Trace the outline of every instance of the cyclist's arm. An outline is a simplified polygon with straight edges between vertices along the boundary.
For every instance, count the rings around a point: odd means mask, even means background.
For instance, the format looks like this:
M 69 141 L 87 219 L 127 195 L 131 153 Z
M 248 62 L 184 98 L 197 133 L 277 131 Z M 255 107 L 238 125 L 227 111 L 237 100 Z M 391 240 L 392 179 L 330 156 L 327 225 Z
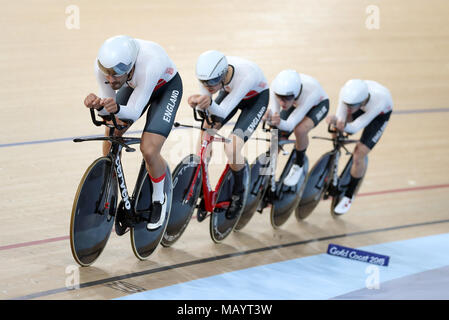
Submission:
M 249 91 L 250 92 L 255 86 L 255 79 L 251 75 L 246 77 L 240 82 L 238 87 L 233 89 L 224 99 L 218 106 L 213 99 L 209 109 L 212 114 L 224 119 L 229 115 L 232 111 L 243 99 Z
M 111 88 L 109 84 L 105 83 L 108 81 L 104 75 L 100 70 L 97 64 L 97 60 L 95 60 L 95 72 L 96 78 L 99 88 L 99 95 L 97 95 L 101 98 L 114 98 L 114 100 L 116 96 L 116 92 Z M 106 115 L 110 115 L 107 111 L 102 108 L 98 111 L 98 114 L 103 116 Z
M 269 101 L 269 106 L 268 108 L 271 113 L 272 114 L 277 113 L 275 112 L 280 113 L 280 106 L 277 100 L 276 99 L 275 94 L 273 90 L 270 90 L 269 95 L 270 96 Z
M 302 102 L 300 106 L 296 107 L 294 111 L 293 111 L 285 121 L 281 119 L 280 123 L 278 127 L 280 130 L 289 132 L 293 131 L 296 126 L 303 120 L 305 116 L 313 107 L 319 103 L 320 96 L 319 91 L 310 95 Z
M 212 95 L 204 86 L 200 81 L 198 81 L 199 85 L 200 96 L 201 95 L 205 95 L 212 96 Z
M 139 119 L 153 92 L 159 80 L 165 69 L 161 63 L 155 63 L 146 67 L 144 74 L 140 77 L 143 79 L 137 79 L 138 84 L 132 93 L 128 101 L 127 105 L 118 105 L 119 109 L 116 114 L 119 119 L 130 120 L 134 122 Z
M 336 115 L 337 121 L 341 121 L 346 122 L 347 116 L 347 108 L 344 104 L 340 98 L 339 103 L 337 108 Z
M 355 120 L 351 122 L 346 124 L 344 131 L 350 134 L 353 134 L 364 128 L 379 114 L 378 109 L 379 108 L 372 108 L 362 115 L 360 116 Z

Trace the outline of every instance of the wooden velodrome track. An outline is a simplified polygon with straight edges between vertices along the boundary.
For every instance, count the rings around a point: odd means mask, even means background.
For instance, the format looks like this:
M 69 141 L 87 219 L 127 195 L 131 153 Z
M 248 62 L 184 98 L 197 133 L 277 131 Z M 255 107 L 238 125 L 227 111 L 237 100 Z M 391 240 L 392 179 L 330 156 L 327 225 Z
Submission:
M 447 22 L 449 4 L 446 0 L 346 1 L 329 0 L 307 1 L 128 1 L 39 1 L 11 2 L 4 4 L 0 28 L 2 34 L 0 62 L 2 73 L 0 143 L 0 299 L 22 298 L 51 299 L 108 299 L 127 295 L 126 286 L 148 290 L 226 272 L 325 252 L 333 236 L 348 235 L 337 238 L 339 244 L 354 247 L 449 232 L 447 193 L 449 189 L 448 150 L 449 26 Z M 214 49 L 253 60 L 262 68 L 270 82 L 281 69 L 292 68 L 318 79 L 330 97 L 331 113 L 335 113 L 339 89 L 350 78 L 373 79 L 391 89 L 394 102 L 394 113 L 382 139 L 370 155 L 369 168 L 359 195 L 348 214 L 336 220 L 329 213 L 330 201 L 321 202 L 309 219 L 300 223 L 292 216 L 282 228 L 275 230 L 270 225 L 267 211 L 254 217 L 245 229 L 228 237 L 221 245 L 210 241 L 208 222 L 191 221 L 183 237 L 171 248 L 160 248 L 146 262 L 138 261 L 132 253 L 128 234 L 123 237 L 112 235 L 102 255 L 92 267 L 80 268 L 81 289 L 65 291 L 68 267 L 77 265 L 72 257 L 68 238 L 70 216 L 74 194 L 85 169 L 100 154 L 101 146 L 98 142 L 72 143 L 72 137 L 101 134 L 104 130 L 93 126 L 82 102 L 87 93 L 98 91 L 92 68 L 97 51 L 104 39 L 117 34 L 126 34 L 160 43 L 176 63 L 184 83 L 183 101 L 177 115 L 177 122 L 192 123 L 191 109 L 186 106 L 186 98 L 197 91 L 194 69 L 197 56 L 205 50 Z M 192 152 L 197 132 L 174 129 L 162 151 L 172 170 L 182 157 Z M 137 152 L 124 155 L 123 159 L 128 185 L 133 187 L 141 157 Z M 311 166 L 331 145 L 325 141 L 312 140 L 307 153 Z M 380 17 L 379 29 L 370 30 L 366 26 L 368 5 L 378 5 Z M 67 29 L 66 22 L 72 11 L 65 9 L 72 4 L 79 8 L 79 29 Z M 223 167 L 222 146 L 217 145 L 211 172 L 215 179 Z M 266 146 L 250 142 L 245 151 L 251 162 Z M 312 135 L 328 135 L 323 122 L 312 131 Z M 131 129 L 136 137 L 145 122 L 141 118 Z M 210 257 L 223 257 L 202 263 L 188 263 Z M 246 254 L 240 253 L 259 248 L 269 248 Z M 298 242 L 290 246 L 268 247 Z

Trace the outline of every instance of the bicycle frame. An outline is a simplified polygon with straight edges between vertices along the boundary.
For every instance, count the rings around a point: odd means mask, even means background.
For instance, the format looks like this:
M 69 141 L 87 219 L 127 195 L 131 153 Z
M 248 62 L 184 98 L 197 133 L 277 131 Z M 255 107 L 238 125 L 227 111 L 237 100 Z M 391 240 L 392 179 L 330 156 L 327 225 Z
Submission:
M 220 208 L 227 209 L 230 205 L 229 201 L 217 203 L 218 192 L 223 182 L 225 176 L 230 169 L 229 163 L 227 164 L 214 190 L 212 188 L 209 180 L 208 165 L 206 160 L 208 147 L 213 141 L 226 142 L 228 141 L 228 139 L 222 138 L 218 138 L 206 132 L 205 133 L 202 143 L 201 148 L 198 154 L 200 157 L 200 164 L 198 165 L 190 187 L 185 199 L 184 202 L 188 202 L 193 195 L 194 191 L 194 187 L 198 178 L 200 170 L 202 174 L 202 182 L 203 192 L 205 203 L 205 207 L 206 211 L 211 212 L 216 208 Z
M 217 203 L 218 193 L 226 175 L 230 169 L 229 163 L 227 164 L 214 190 L 212 188 L 209 179 L 207 157 L 207 151 L 209 146 L 213 141 L 222 142 L 230 142 L 230 140 L 221 136 L 216 137 L 217 133 L 213 132 L 211 135 L 208 131 L 212 129 L 205 129 L 203 126 L 205 121 L 213 127 L 215 122 L 209 120 L 209 115 L 207 110 L 203 111 L 193 109 L 194 119 L 197 121 L 201 121 L 201 127 L 197 127 L 188 125 L 183 125 L 179 123 L 174 124 L 175 127 L 181 126 L 189 128 L 196 128 L 202 130 L 204 134 L 200 150 L 199 150 L 198 155 L 200 158 L 200 162 L 197 167 L 189 188 L 184 198 L 183 202 L 186 203 L 190 200 L 194 193 L 194 187 L 197 181 L 200 170 L 202 174 L 202 187 L 205 205 L 205 210 L 209 212 L 213 212 L 215 208 L 227 209 L 231 205 L 229 201 Z M 201 118 L 197 116 L 197 112 L 200 114 Z
M 114 125 L 107 125 L 106 120 L 102 121 L 97 121 L 92 108 L 91 111 L 92 122 L 97 126 L 105 125 L 110 128 L 108 137 L 82 138 L 74 139 L 74 142 L 95 141 L 107 141 L 111 142 L 111 147 L 107 156 L 111 161 L 113 165 L 113 169 L 116 174 L 121 197 L 124 203 L 124 212 L 126 218 L 135 218 L 136 214 L 150 213 L 147 211 L 135 211 L 135 201 L 136 191 L 135 189 L 131 197 L 126 183 L 121 160 L 121 153 L 124 147 L 126 152 L 135 152 L 134 148 L 128 146 L 132 144 L 139 144 L 142 140 L 139 138 L 125 137 L 119 137 L 113 136 L 115 129 L 121 130 L 125 127 L 117 125 L 115 117 L 111 117 Z M 109 207 L 109 203 L 105 202 L 109 195 L 111 181 L 113 175 L 109 174 L 106 181 L 106 186 L 104 189 L 106 192 L 105 196 L 102 196 L 97 205 L 97 212 L 101 214 Z M 142 162 L 136 185 L 138 185 L 144 177 L 142 174 L 144 174 L 145 168 L 144 162 Z

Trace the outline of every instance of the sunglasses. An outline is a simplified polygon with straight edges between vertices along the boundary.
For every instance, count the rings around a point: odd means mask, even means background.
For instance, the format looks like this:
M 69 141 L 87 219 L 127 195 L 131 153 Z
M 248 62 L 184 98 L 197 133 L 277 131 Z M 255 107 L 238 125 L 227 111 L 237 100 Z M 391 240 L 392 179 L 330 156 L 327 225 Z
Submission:
M 284 101 L 290 102 L 290 101 L 294 100 L 295 96 L 294 98 L 294 95 L 281 95 L 275 94 L 276 97 Z
M 362 106 L 364 102 L 362 101 L 363 102 L 353 104 L 349 104 L 345 102 L 344 103 L 346 106 L 352 109 L 358 108 Z
M 132 63 L 128 64 L 128 65 L 121 63 L 111 68 L 107 68 L 102 65 L 99 61 L 97 61 L 100 69 L 105 75 L 110 75 L 117 78 L 129 72 Z
M 222 76 L 220 76 L 215 78 L 207 80 L 200 80 L 200 81 L 204 86 L 208 87 L 212 87 L 218 85 L 222 80 Z

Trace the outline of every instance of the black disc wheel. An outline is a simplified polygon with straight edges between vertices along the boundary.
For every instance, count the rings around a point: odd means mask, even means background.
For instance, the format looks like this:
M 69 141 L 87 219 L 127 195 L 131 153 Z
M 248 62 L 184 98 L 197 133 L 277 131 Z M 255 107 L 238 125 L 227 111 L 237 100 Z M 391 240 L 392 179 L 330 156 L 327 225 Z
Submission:
M 210 233 L 212 240 L 216 243 L 220 243 L 232 232 L 239 220 L 243 210 L 245 207 L 245 203 L 249 187 L 249 166 L 245 158 L 244 179 L 244 186 L 243 205 L 241 210 L 232 219 L 226 218 L 226 213 L 229 207 L 221 208 L 215 208 L 211 215 L 210 224 Z M 234 182 L 233 175 L 230 168 L 224 177 L 222 182 L 218 191 L 217 203 L 228 203 L 230 206 Z
M 161 213 L 166 215 L 163 223 L 159 228 L 152 230 L 146 229 L 150 218 L 152 206 L 152 199 L 151 197 L 153 189 L 148 173 L 145 171 L 145 176 L 140 186 L 136 186 L 137 190 L 136 196 L 135 209 L 140 220 L 132 227 L 130 232 L 132 249 L 136 257 L 141 260 L 146 260 L 154 252 L 161 241 L 169 220 L 171 208 L 172 196 L 172 179 L 169 167 L 167 164 L 166 175 L 164 185 L 164 191 L 167 203 L 165 212 Z
M 86 171 L 82 178 L 75 196 L 72 211 L 70 229 L 70 239 L 72 254 L 77 263 L 83 266 L 88 266 L 94 263 L 102 252 L 109 238 L 114 222 L 114 218 L 117 206 L 118 189 L 117 182 L 110 158 L 106 157 L 101 157 L 93 162 Z
M 304 158 L 303 172 L 298 182 L 295 186 L 287 186 L 283 184 L 278 184 L 277 188 L 281 188 L 276 193 L 273 201 L 270 214 L 270 221 L 273 228 L 278 228 L 282 226 L 289 218 L 293 212 L 297 207 L 301 199 L 301 197 L 305 188 L 305 180 L 307 175 L 308 169 L 308 158 L 306 155 Z M 284 171 L 281 177 L 286 176 L 290 170 L 292 165 L 284 167 Z M 293 164 L 290 161 L 286 164 Z
M 263 153 L 251 164 L 250 169 L 250 178 L 249 189 L 247 195 L 245 206 L 243 210 L 240 218 L 234 229 L 235 231 L 239 231 L 243 229 L 249 222 L 258 208 L 264 196 L 269 183 L 269 175 L 263 170 L 268 170 L 269 163 L 265 161 L 260 161 L 266 157 L 265 153 Z
M 191 154 L 183 159 L 177 166 L 173 172 L 173 191 L 172 204 L 169 221 L 165 232 L 161 241 L 162 246 L 169 247 L 175 243 L 181 236 L 185 230 L 191 219 L 201 190 L 201 169 L 198 173 L 195 181 L 194 181 L 200 160 L 198 156 Z M 193 188 L 191 191 L 192 184 L 193 183 Z

